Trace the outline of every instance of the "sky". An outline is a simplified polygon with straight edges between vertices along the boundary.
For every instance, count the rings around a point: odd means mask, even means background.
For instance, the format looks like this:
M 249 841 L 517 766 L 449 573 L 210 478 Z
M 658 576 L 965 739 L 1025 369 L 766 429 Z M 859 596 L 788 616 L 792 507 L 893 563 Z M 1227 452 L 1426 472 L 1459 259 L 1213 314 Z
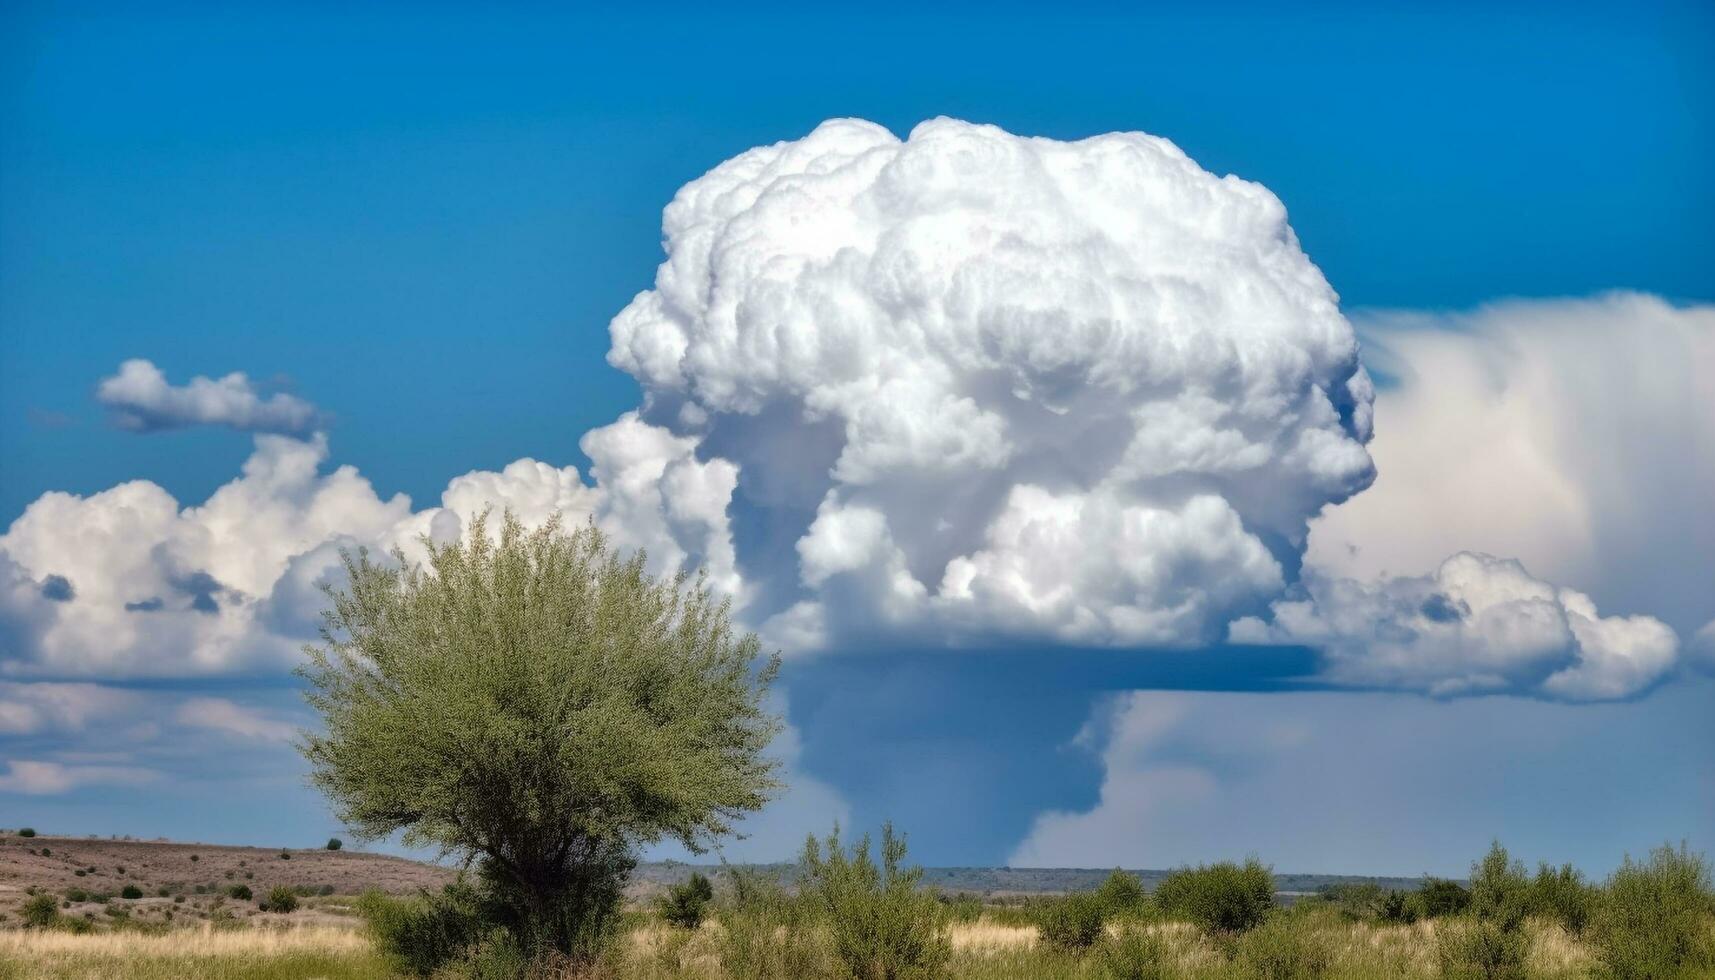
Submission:
M 0 11 L 0 528 L 0 825 L 287 846 L 342 832 L 289 743 L 308 715 L 291 672 L 340 548 L 452 534 L 482 505 L 593 518 L 664 571 L 700 566 L 787 663 L 775 692 L 791 789 L 726 848 L 735 859 L 787 858 L 808 831 L 895 821 L 925 864 L 1163 867 L 1257 853 L 1283 871 L 1458 874 L 1497 836 L 1528 860 L 1572 861 L 1596 874 L 1664 840 L 1715 848 L 1715 264 L 1715 16 L 1706 5 L 1198 5 L 749 7 L 51 5 L 19 3 Z

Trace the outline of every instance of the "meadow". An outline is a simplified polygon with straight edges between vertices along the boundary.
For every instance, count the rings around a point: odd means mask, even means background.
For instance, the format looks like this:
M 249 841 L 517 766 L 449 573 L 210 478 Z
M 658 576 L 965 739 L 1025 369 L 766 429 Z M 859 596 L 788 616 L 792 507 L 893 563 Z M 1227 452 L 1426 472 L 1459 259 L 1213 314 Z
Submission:
M 99 924 L 55 910 L 57 897 L 38 892 L 0 930 L 0 980 L 80 980 L 120 976 L 146 978 L 471 978 L 531 976 L 549 980 L 1026 980 L 1354 980 L 1379 977 L 1664 980 L 1715 977 L 1715 899 L 1705 859 L 1682 848 L 1662 847 L 1595 884 L 1568 867 L 1526 870 L 1497 845 L 1462 882 L 1429 878 L 1409 891 L 1347 884 L 1286 905 L 1276 895 L 1271 871 L 1254 861 L 1180 869 L 1148 891 L 1135 876 L 1115 870 L 1097 889 L 1061 895 L 994 897 L 948 894 L 920 887 L 921 870 L 904 866 L 884 841 L 882 862 L 871 861 L 867 843 L 810 856 L 789 876 L 730 867 L 708 879 L 698 874 L 652 901 L 630 903 L 594 963 L 524 964 L 505 942 L 496 942 L 471 903 L 479 893 L 464 882 L 402 898 L 375 891 L 355 899 L 336 896 L 288 914 L 167 924 L 98 916 Z

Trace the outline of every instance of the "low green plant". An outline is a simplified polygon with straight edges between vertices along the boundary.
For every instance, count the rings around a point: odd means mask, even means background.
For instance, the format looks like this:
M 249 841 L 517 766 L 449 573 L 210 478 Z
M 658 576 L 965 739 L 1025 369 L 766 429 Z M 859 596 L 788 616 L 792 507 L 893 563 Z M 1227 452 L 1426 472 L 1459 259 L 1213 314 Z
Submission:
M 1161 932 L 1145 928 L 1126 928 L 1100 945 L 1100 976 L 1105 980 L 1165 980 L 1177 976 L 1176 959 L 1166 938 Z
M 272 889 L 267 897 L 258 904 L 260 909 L 265 912 L 290 913 L 296 910 L 298 906 L 298 897 L 290 887 L 284 886 L 277 886 Z
M 1185 918 L 1211 933 L 1241 932 L 1259 925 L 1274 906 L 1274 883 L 1271 870 L 1254 858 L 1247 858 L 1243 865 L 1225 862 L 1173 871 L 1155 888 L 1154 899 L 1164 912 Z
M 670 887 L 668 891 L 661 899 L 658 906 L 662 919 L 673 925 L 694 930 L 701 926 L 707 907 L 714 898 L 713 886 L 709 878 L 694 870 L 687 881 Z
M 54 896 L 44 893 L 35 896 L 26 901 L 20 909 L 20 916 L 25 926 L 36 928 L 46 928 L 54 925 L 59 918 L 58 903 Z
M 253 898 L 253 894 L 250 888 L 245 885 L 240 884 L 231 886 L 226 890 L 226 894 L 232 899 L 240 901 L 249 901 Z
M 833 952 L 853 978 L 896 980 L 940 977 L 952 952 L 943 930 L 943 908 L 933 893 L 919 889 L 923 869 L 905 866 L 906 842 L 889 824 L 883 826 L 879 865 L 871 856 L 871 841 L 867 834 L 848 850 L 841 844 L 838 826 L 822 844 L 813 835 L 807 839 L 801 862 L 800 895 L 830 936 Z
M 127 884 L 122 889 L 120 893 L 120 897 L 127 900 L 137 900 L 144 897 L 143 891 L 137 885 Z
M 1328 912 L 1318 914 L 1272 915 L 1263 924 L 1237 937 L 1233 947 L 1233 960 L 1247 980 L 1311 980 L 1324 976 L 1334 963 L 1334 954 L 1324 925 Z
M 1095 893 L 1075 892 L 1042 902 L 1037 909 L 1037 925 L 1040 939 L 1046 946 L 1059 951 L 1079 953 L 1092 948 L 1103 938 L 1107 907 Z
M 80 903 L 87 901 L 89 897 L 88 893 L 84 890 L 79 888 L 73 888 L 68 890 L 65 894 L 66 899 L 71 902 Z
M 1459 914 L 1470 905 L 1471 898 L 1470 891 L 1456 881 L 1426 875 L 1416 895 L 1423 918 L 1435 918 Z
M 341 839 L 335 837 L 329 839 L 325 846 L 326 850 L 333 851 L 338 851 L 342 849 L 343 843 Z
M 378 947 L 399 972 L 425 977 L 464 956 L 489 930 L 479 894 L 469 883 L 461 879 L 435 893 L 427 892 L 408 898 L 390 897 L 378 891 L 367 892 L 358 900 L 358 910 Z
M 24 838 L 33 838 L 36 836 L 36 832 L 34 828 L 26 827 L 21 829 L 17 832 L 17 836 Z

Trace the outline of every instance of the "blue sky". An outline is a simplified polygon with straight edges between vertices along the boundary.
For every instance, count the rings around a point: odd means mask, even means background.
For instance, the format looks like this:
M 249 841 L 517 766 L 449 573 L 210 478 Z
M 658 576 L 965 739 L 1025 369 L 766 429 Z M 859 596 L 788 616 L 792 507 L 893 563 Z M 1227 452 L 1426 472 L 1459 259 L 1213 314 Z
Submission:
M 580 438 L 641 404 L 648 385 L 608 364 L 609 321 L 652 283 L 663 254 L 662 209 L 680 187 L 750 147 L 803 138 L 826 118 L 867 118 L 900 136 L 942 114 L 1058 141 L 1137 130 L 1172 139 L 1202 169 L 1258 182 L 1284 202 L 1295 236 L 1356 324 L 1384 390 L 1377 406 L 1377 479 L 1323 535 L 1368 541 L 1375 528 L 1415 524 L 1387 425 L 1428 403 L 1488 434 L 1511 404 L 1548 405 L 1527 382 L 1490 404 L 1481 385 L 1438 387 L 1443 333 L 1477 338 L 1458 365 L 1519 364 L 1586 379 L 1587 401 L 1529 424 L 1589 435 L 1544 455 L 1584 532 L 1576 554 L 1556 524 L 1498 529 L 1481 519 L 1482 481 L 1532 486 L 1498 471 L 1463 471 L 1471 523 L 1421 547 L 1414 540 L 1338 571 L 1421 575 L 1461 548 L 1521 558 L 1535 577 L 1591 595 L 1603 614 L 1657 617 L 1689 652 L 1715 601 L 1693 547 L 1709 533 L 1708 418 L 1644 366 L 1702 363 L 1715 287 L 1715 16 L 1706 5 L 1344 5 L 1040 9 L 1022 6 L 593 10 L 365 5 L 357 9 L 11 4 L 0 18 L 0 520 L 9 523 L 50 490 L 84 495 L 143 479 L 190 506 L 234 478 L 251 450 L 251 434 L 216 424 L 140 434 L 111 425 L 95 390 L 129 358 L 148 359 L 174 384 L 244 371 L 264 396 L 287 391 L 331 416 L 322 468 L 355 466 L 380 495 L 432 507 L 452 477 L 528 458 L 589 470 Z M 927 633 L 855 640 L 789 662 L 783 685 L 807 799 L 804 820 L 900 821 L 927 863 L 993 864 L 1060 853 L 1051 814 L 1086 814 L 1117 862 L 1168 864 L 1257 850 L 1284 869 L 1387 872 L 1456 871 L 1497 833 L 1526 854 L 1602 868 L 1667 838 L 1715 847 L 1715 758 L 1709 680 L 1685 662 L 1596 706 L 1516 683 L 1462 700 L 1412 674 L 1378 673 L 1336 640 L 1287 633 L 1262 599 L 1242 609 L 1272 623 L 1272 644 L 1048 642 L 1035 633 L 948 644 Z M 325 835 L 334 823 L 272 731 L 154 719 L 141 701 L 122 720 L 21 724 L 0 737 L 0 758 L 106 768 L 55 792 L 0 792 L 0 820 L 63 830 L 284 843 Z M 0 681 L 94 684 L 148 699 L 222 699 L 283 723 L 302 719 L 288 676 L 275 660 L 247 659 L 225 671 L 41 665 L 3 629 Z M 1124 811 L 1116 746 L 1136 690 L 1189 691 L 1174 717 L 1220 719 L 1223 696 L 1262 728 L 1232 744 L 1186 733 L 1153 744 L 1153 761 L 1206 779 L 1154 811 Z M 1313 813 L 1338 796 L 1344 813 L 1413 831 L 1340 848 L 1330 825 L 1223 839 L 1187 829 L 1236 786 L 1261 795 L 1264 812 Z M 1348 784 L 1319 783 L 1333 745 L 1393 742 L 1409 724 L 1422 800 L 1365 793 L 1389 761 L 1353 751 Z M 1296 750 L 1266 751 L 1268 719 L 1324 719 L 1337 704 L 1391 732 L 1368 740 L 1306 730 Z M 741 566 L 785 553 L 757 499 L 733 503 Z M 1638 356 L 1635 318 L 1686 319 L 1691 355 Z M 1626 781 L 1624 819 L 1603 803 L 1568 821 L 1565 795 L 1594 776 Z M 155 725 L 143 759 L 115 755 L 132 725 Z M 1667 310 L 1659 316 L 1598 299 L 1630 290 Z M 1333 601 L 1296 580 L 1296 559 L 1284 562 L 1289 597 Z M 1619 475 L 1603 471 L 1605 437 L 1626 449 Z M 1550 305 L 1466 314 L 1512 297 Z M 1466 465 L 1420 452 L 1427 473 Z

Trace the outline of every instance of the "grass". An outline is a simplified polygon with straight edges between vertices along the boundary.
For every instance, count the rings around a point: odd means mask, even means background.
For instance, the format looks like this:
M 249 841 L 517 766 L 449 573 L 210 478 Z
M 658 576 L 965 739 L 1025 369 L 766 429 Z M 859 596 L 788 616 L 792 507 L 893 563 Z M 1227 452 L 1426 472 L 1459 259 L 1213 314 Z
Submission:
M 0 933 L 0 980 L 102 980 L 118 976 L 143 980 L 180 980 L 189 976 L 214 980 L 282 980 L 313 977 L 328 980 L 382 980 L 393 976 L 366 936 L 355 928 L 336 926 L 218 929 L 203 925 L 150 936 L 127 930 L 81 935 L 55 931 L 13 930 Z

